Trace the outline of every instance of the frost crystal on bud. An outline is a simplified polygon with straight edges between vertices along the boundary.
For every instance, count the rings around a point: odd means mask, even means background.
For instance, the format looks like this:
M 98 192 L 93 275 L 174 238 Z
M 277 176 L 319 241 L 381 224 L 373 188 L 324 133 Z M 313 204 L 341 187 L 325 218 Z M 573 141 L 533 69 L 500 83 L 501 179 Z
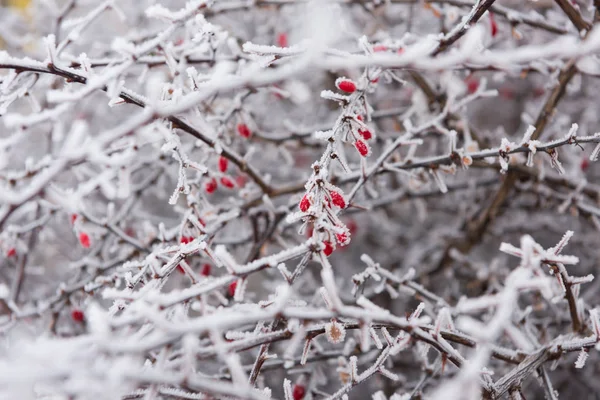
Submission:
M 589 355 L 588 351 L 584 348 L 582 348 L 575 363 L 575 368 L 580 369 L 584 367 Z
M 325 325 L 325 331 L 327 339 L 330 343 L 335 344 L 342 343 L 345 338 L 346 332 L 344 326 L 334 319 L 329 323 Z

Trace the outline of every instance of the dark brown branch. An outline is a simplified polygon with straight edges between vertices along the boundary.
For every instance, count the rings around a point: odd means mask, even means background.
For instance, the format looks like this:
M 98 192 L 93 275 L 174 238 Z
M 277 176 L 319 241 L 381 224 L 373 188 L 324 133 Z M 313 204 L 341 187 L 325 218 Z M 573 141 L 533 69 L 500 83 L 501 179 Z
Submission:
M 577 10 L 569 0 L 554 0 L 568 17 L 573 24 L 578 30 L 580 32 L 584 30 L 591 30 L 591 24 L 583 19 L 583 18 Z
M 578 333 L 582 333 L 586 329 L 585 325 L 580 322 L 577 306 L 577 301 L 574 292 L 573 293 L 571 279 L 567 272 L 565 271 L 564 267 L 562 268 L 556 265 L 552 265 L 550 266 L 554 273 L 560 275 L 565 292 L 564 296 L 567 301 L 572 323 L 572 328 L 574 332 Z
M 449 36 L 448 36 L 441 40 L 437 48 L 433 51 L 432 55 L 434 56 L 440 54 L 446 50 L 459 39 L 466 34 L 469 28 L 475 24 L 487 10 L 491 7 L 495 0 L 481 0 L 474 11 L 472 12 L 467 20 L 462 22 L 460 27 L 450 32 Z
M 265 193 L 270 194 L 273 190 L 270 185 L 265 182 L 258 172 L 245 161 L 242 156 L 227 148 L 223 148 L 221 155 L 233 162 L 240 170 L 248 175 L 261 189 Z M 85 84 L 87 80 L 86 78 L 73 72 L 62 69 L 51 64 L 46 67 L 24 67 L 19 65 L 9 64 L 0 64 L 0 69 L 13 69 L 21 72 L 26 71 L 55 75 L 60 76 L 74 82 Z M 165 118 L 173 123 L 173 127 L 180 129 L 190 134 L 203 142 L 212 148 L 216 147 L 216 142 L 202 133 L 180 118 L 172 116 Z M 147 107 L 142 99 L 122 91 L 119 95 L 125 102 L 136 105 L 142 108 Z M 105 86 L 102 90 L 107 90 Z
M 478 217 L 470 221 L 466 221 L 463 226 L 464 236 L 461 240 L 450 243 L 445 249 L 439 262 L 433 271 L 441 271 L 451 260 L 450 251 L 453 247 L 464 253 L 469 251 L 483 239 L 485 231 L 500 212 L 501 208 L 507 200 L 517 180 L 517 174 L 513 171 L 509 171 L 501 186 L 488 203 L 481 210 Z M 537 140 L 543 133 L 550 119 L 553 115 L 555 109 L 565 92 L 566 86 L 576 73 L 575 60 L 571 60 L 559 75 L 558 82 L 546 100 L 535 122 L 535 130 L 532 136 L 532 140 Z

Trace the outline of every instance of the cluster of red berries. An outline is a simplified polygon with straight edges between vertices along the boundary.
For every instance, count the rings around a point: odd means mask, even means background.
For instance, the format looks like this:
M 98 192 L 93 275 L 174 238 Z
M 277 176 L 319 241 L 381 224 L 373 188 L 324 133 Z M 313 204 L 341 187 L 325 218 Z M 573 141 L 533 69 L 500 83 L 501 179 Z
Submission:
M 345 209 L 347 206 L 346 200 L 341 193 L 335 190 L 329 190 L 329 198 L 325 199 L 328 206 L 335 206 L 341 209 Z M 306 212 L 310 209 L 311 202 L 308 192 L 301 199 L 298 206 L 301 212 Z M 335 233 L 335 240 L 339 245 L 343 246 L 347 244 L 349 240 L 349 236 L 345 233 Z M 324 247 L 323 252 L 326 256 L 330 256 L 334 250 L 333 244 L 329 241 L 324 241 L 323 243 Z M 308 237 L 312 237 L 312 227 L 310 227 L 308 233 Z
M 338 192 L 333 190 L 329 192 L 331 199 L 331 203 L 327 200 L 328 205 L 332 204 L 341 209 L 346 208 L 346 201 L 342 195 Z M 307 212 L 311 205 L 311 201 L 308 194 L 305 194 L 299 203 L 299 209 L 303 212 Z
M 211 194 L 215 192 L 218 186 L 218 184 L 216 178 L 212 177 L 206 182 L 205 181 L 204 187 L 205 191 L 209 194 Z M 219 181 L 225 187 L 229 189 L 233 189 L 235 187 L 235 183 L 234 182 L 231 178 L 227 176 L 222 176 Z
M 362 127 L 358 129 L 358 133 L 363 139 L 356 139 L 354 145 L 357 150 L 362 157 L 367 157 L 370 153 L 370 147 L 365 141 L 372 139 L 373 136 L 371 131 L 368 129 Z M 359 121 L 363 122 L 363 116 L 359 115 L 355 117 Z
M 183 244 L 187 244 L 193 241 L 194 239 L 193 237 L 189 236 L 182 236 L 180 240 L 180 243 Z
M 357 90 L 357 86 L 352 80 L 345 78 L 340 78 L 335 82 L 338 89 L 344 92 L 349 93 L 353 93 Z M 370 147 L 366 142 L 361 139 L 357 139 L 354 143 L 354 145 L 357 150 L 362 157 L 367 157 L 370 153 Z M 372 134 L 369 130 L 365 129 L 360 129 L 359 133 L 363 138 L 364 140 L 368 140 L 372 138 Z
M 211 272 L 211 265 L 207 263 L 206 263 L 201 266 L 200 275 L 205 276 L 209 276 Z M 180 240 L 181 245 L 182 244 L 187 244 L 193 241 L 195 239 L 191 236 L 182 236 Z M 177 269 L 180 273 L 184 274 L 185 272 L 182 266 L 178 264 Z M 200 222 L 204 227 L 204 224 L 202 220 L 200 220 Z
M 233 189 L 236 185 L 236 183 L 230 177 L 226 176 L 222 176 L 219 181 L 214 177 L 210 177 L 204 184 L 204 189 L 206 193 L 211 194 L 215 192 L 218 187 L 218 182 L 220 182 L 222 186 L 229 189 Z M 247 125 L 243 123 L 239 123 L 236 128 L 239 135 L 244 138 L 249 138 L 252 134 L 251 130 Z M 225 173 L 227 171 L 229 164 L 229 160 L 223 156 L 219 156 L 217 164 L 218 168 L 221 173 Z M 238 185 L 241 186 L 245 183 L 243 177 L 239 177 L 235 179 L 238 181 Z
M 358 129 L 358 132 L 361 137 L 366 140 L 368 140 L 372 139 L 373 136 L 371 131 L 369 129 L 361 127 L 361 128 Z M 362 122 L 363 121 L 363 117 L 361 115 L 357 115 L 356 118 L 357 120 Z
M 206 263 L 204 264 L 203 264 L 200 270 L 200 275 L 203 276 L 209 276 L 211 272 L 211 265 L 207 263 Z M 182 274 L 186 273 L 185 272 L 181 265 L 178 265 L 177 270 Z
M 335 240 L 339 246 L 345 246 L 349 241 L 349 237 L 347 233 L 343 232 L 344 233 L 335 233 Z M 331 241 L 324 241 L 323 243 L 324 247 L 323 252 L 326 256 L 330 256 L 333 253 L 334 249 L 333 245 Z

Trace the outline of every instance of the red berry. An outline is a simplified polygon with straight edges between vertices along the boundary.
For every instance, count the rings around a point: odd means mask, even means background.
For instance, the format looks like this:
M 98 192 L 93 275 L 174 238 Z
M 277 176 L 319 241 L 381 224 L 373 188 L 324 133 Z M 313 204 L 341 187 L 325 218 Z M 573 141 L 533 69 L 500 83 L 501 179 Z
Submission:
M 232 297 L 236 294 L 235 293 L 237 286 L 237 281 L 231 282 L 228 288 L 228 292 L 231 297 Z
M 490 25 L 491 31 L 491 36 L 494 37 L 495 37 L 498 31 L 498 27 L 494 17 L 494 14 L 491 12 L 489 12 Z
M 388 50 L 387 46 L 379 44 L 374 46 L 373 49 L 374 52 L 383 52 Z
M 182 236 L 180 240 L 180 243 L 185 244 L 192 242 L 194 239 L 193 237 L 187 236 Z
M 349 80 L 343 79 L 345 80 L 340 80 L 337 85 L 339 89 L 343 91 L 348 93 L 352 93 L 356 90 L 356 86 L 355 83 L 350 80 Z
M 89 236 L 87 233 L 81 232 L 79 235 L 79 239 L 81 246 L 85 248 L 89 248 L 91 243 L 90 240 Z
M 293 386 L 292 395 L 293 399 L 296 400 L 301 400 L 304 398 L 306 391 L 303 385 L 296 384 Z
M 468 93 L 471 94 L 472 94 L 476 92 L 479 86 L 479 81 L 475 78 L 471 77 L 467 79 L 466 78 L 465 84 L 466 82 Z
M 358 121 L 363 121 L 363 119 L 362 115 L 357 115 L 356 118 Z
M 221 172 L 225 172 L 227 169 L 228 165 L 228 161 L 225 157 L 221 156 L 220 155 L 218 162 L 218 167 L 220 171 Z
M 215 191 L 217 188 L 217 182 L 215 178 L 211 178 L 210 180 L 205 183 L 205 191 L 210 194 L 215 192 Z
M 245 137 L 243 138 L 248 138 L 251 136 L 251 132 L 247 125 L 245 124 L 238 124 L 237 126 L 237 130 L 240 136 Z
M 239 175 L 235 177 L 235 183 L 238 187 L 242 188 L 246 185 L 247 179 L 244 175 Z
M 355 145 L 356 148 L 360 155 L 364 157 L 368 156 L 369 152 L 370 152 L 369 148 L 367 144 L 361 140 L 356 140 Z
M 78 217 L 78 215 L 76 214 L 72 214 L 70 218 L 72 226 L 74 224 Z
M 299 208 L 302 212 L 306 212 L 309 209 L 310 205 L 310 200 L 308 199 L 308 195 L 305 194 L 302 198 L 299 204 Z
M 273 87 L 278 90 L 274 90 L 273 93 L 276 98 L 280 100 L 284 98 L 280 91 L 281 89 L 280 85 L 274 84 Z
M 314 230 L 314 228 L 312 224 L 310 225 L 309 225 L 306 231 L 306 234 L 307 238 L 311 238 L 313 234 Z
M 6 257 L 11 257 L 15 256 L 17 252 L 16 253 L 16 248 L 12 247 L 11 249 L 10 247 L 6 253 Z
M 323 251 L 326 256 L 330 256 L 333 252 L 333 250 L 334 250 L 332 245 L 331 242 L 327 241 L 324 242 L 325 247 Z
M 231 189 L 235 187 L 235 185 L 233 181 L 228 177 L 225 176 L 220 179 L 221 184 L 227 188 Z
M 357 223 L 352 219 L 346 223 L 346 227 L 347 227 L 351 235 L 353 235 L 357 232 L 358 228 Z
M 335 191 L 331 191 L 330 193 L 332 200 L 333 204 L 338 207 L 343 209 L 344 208 L 346 207 L 346 203 L 345 200 L 341 194 Z
M 336 242 L 339 244 L 343 246 L 347 243 L 348 239 L 348 236 L 344 233 L 339 233 L 337 234 L 336 235 Z
M 538 98 L 544 95 L 545 91 L 546 90 L 542 87 L 535 87 L 533 90 L 533 96 L 534 98 Z
M 202 276 L 209 276 L 211 271 L 211 265 L 209 264 L 203 264 L 202 268 L 200 273 L 201 273 Z
M 370 140 L 372 137 L 372 133 L 367 129 L 359 129 L 358 132 L 365 140 Z
M 588 158 L 583 158 L 580 165 L 580 169 L 584 172 L 589 168 L 590 163 Z
M 85 316 L 82 310 L 76 309 L 75 309 L 71 311 L 71 318 L 76 322 L 83 322 L 85 317 Z
M 280 33 L 277 38 L 277 43 L 279 47 L 288 47 L 288 38 L 286 33 Z

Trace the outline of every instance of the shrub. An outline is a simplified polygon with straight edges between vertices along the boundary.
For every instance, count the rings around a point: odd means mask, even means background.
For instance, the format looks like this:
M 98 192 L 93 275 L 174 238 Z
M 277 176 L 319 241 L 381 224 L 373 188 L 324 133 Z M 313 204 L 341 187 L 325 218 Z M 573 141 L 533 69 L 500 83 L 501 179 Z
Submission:
M 597 158 L 600 151 L 597 114 L 600 36 L 594 26 L 600 15 L 597 3 L 564 0 L 533 2 L 377 0 L 339 1 L 268 0 L 103 2 L 33 1 L 25 12 L 0 7 L 0 32 L 4 49 L 0 54 L 0 276 L 0 331 L 4 337 L 0 367 L 0 397 L 10 399 L 369 399 L 558 398 L 598 397 L 596 380 L 600 331 L 598 286 L 593 280 L 598 258 L 599 197 Z

